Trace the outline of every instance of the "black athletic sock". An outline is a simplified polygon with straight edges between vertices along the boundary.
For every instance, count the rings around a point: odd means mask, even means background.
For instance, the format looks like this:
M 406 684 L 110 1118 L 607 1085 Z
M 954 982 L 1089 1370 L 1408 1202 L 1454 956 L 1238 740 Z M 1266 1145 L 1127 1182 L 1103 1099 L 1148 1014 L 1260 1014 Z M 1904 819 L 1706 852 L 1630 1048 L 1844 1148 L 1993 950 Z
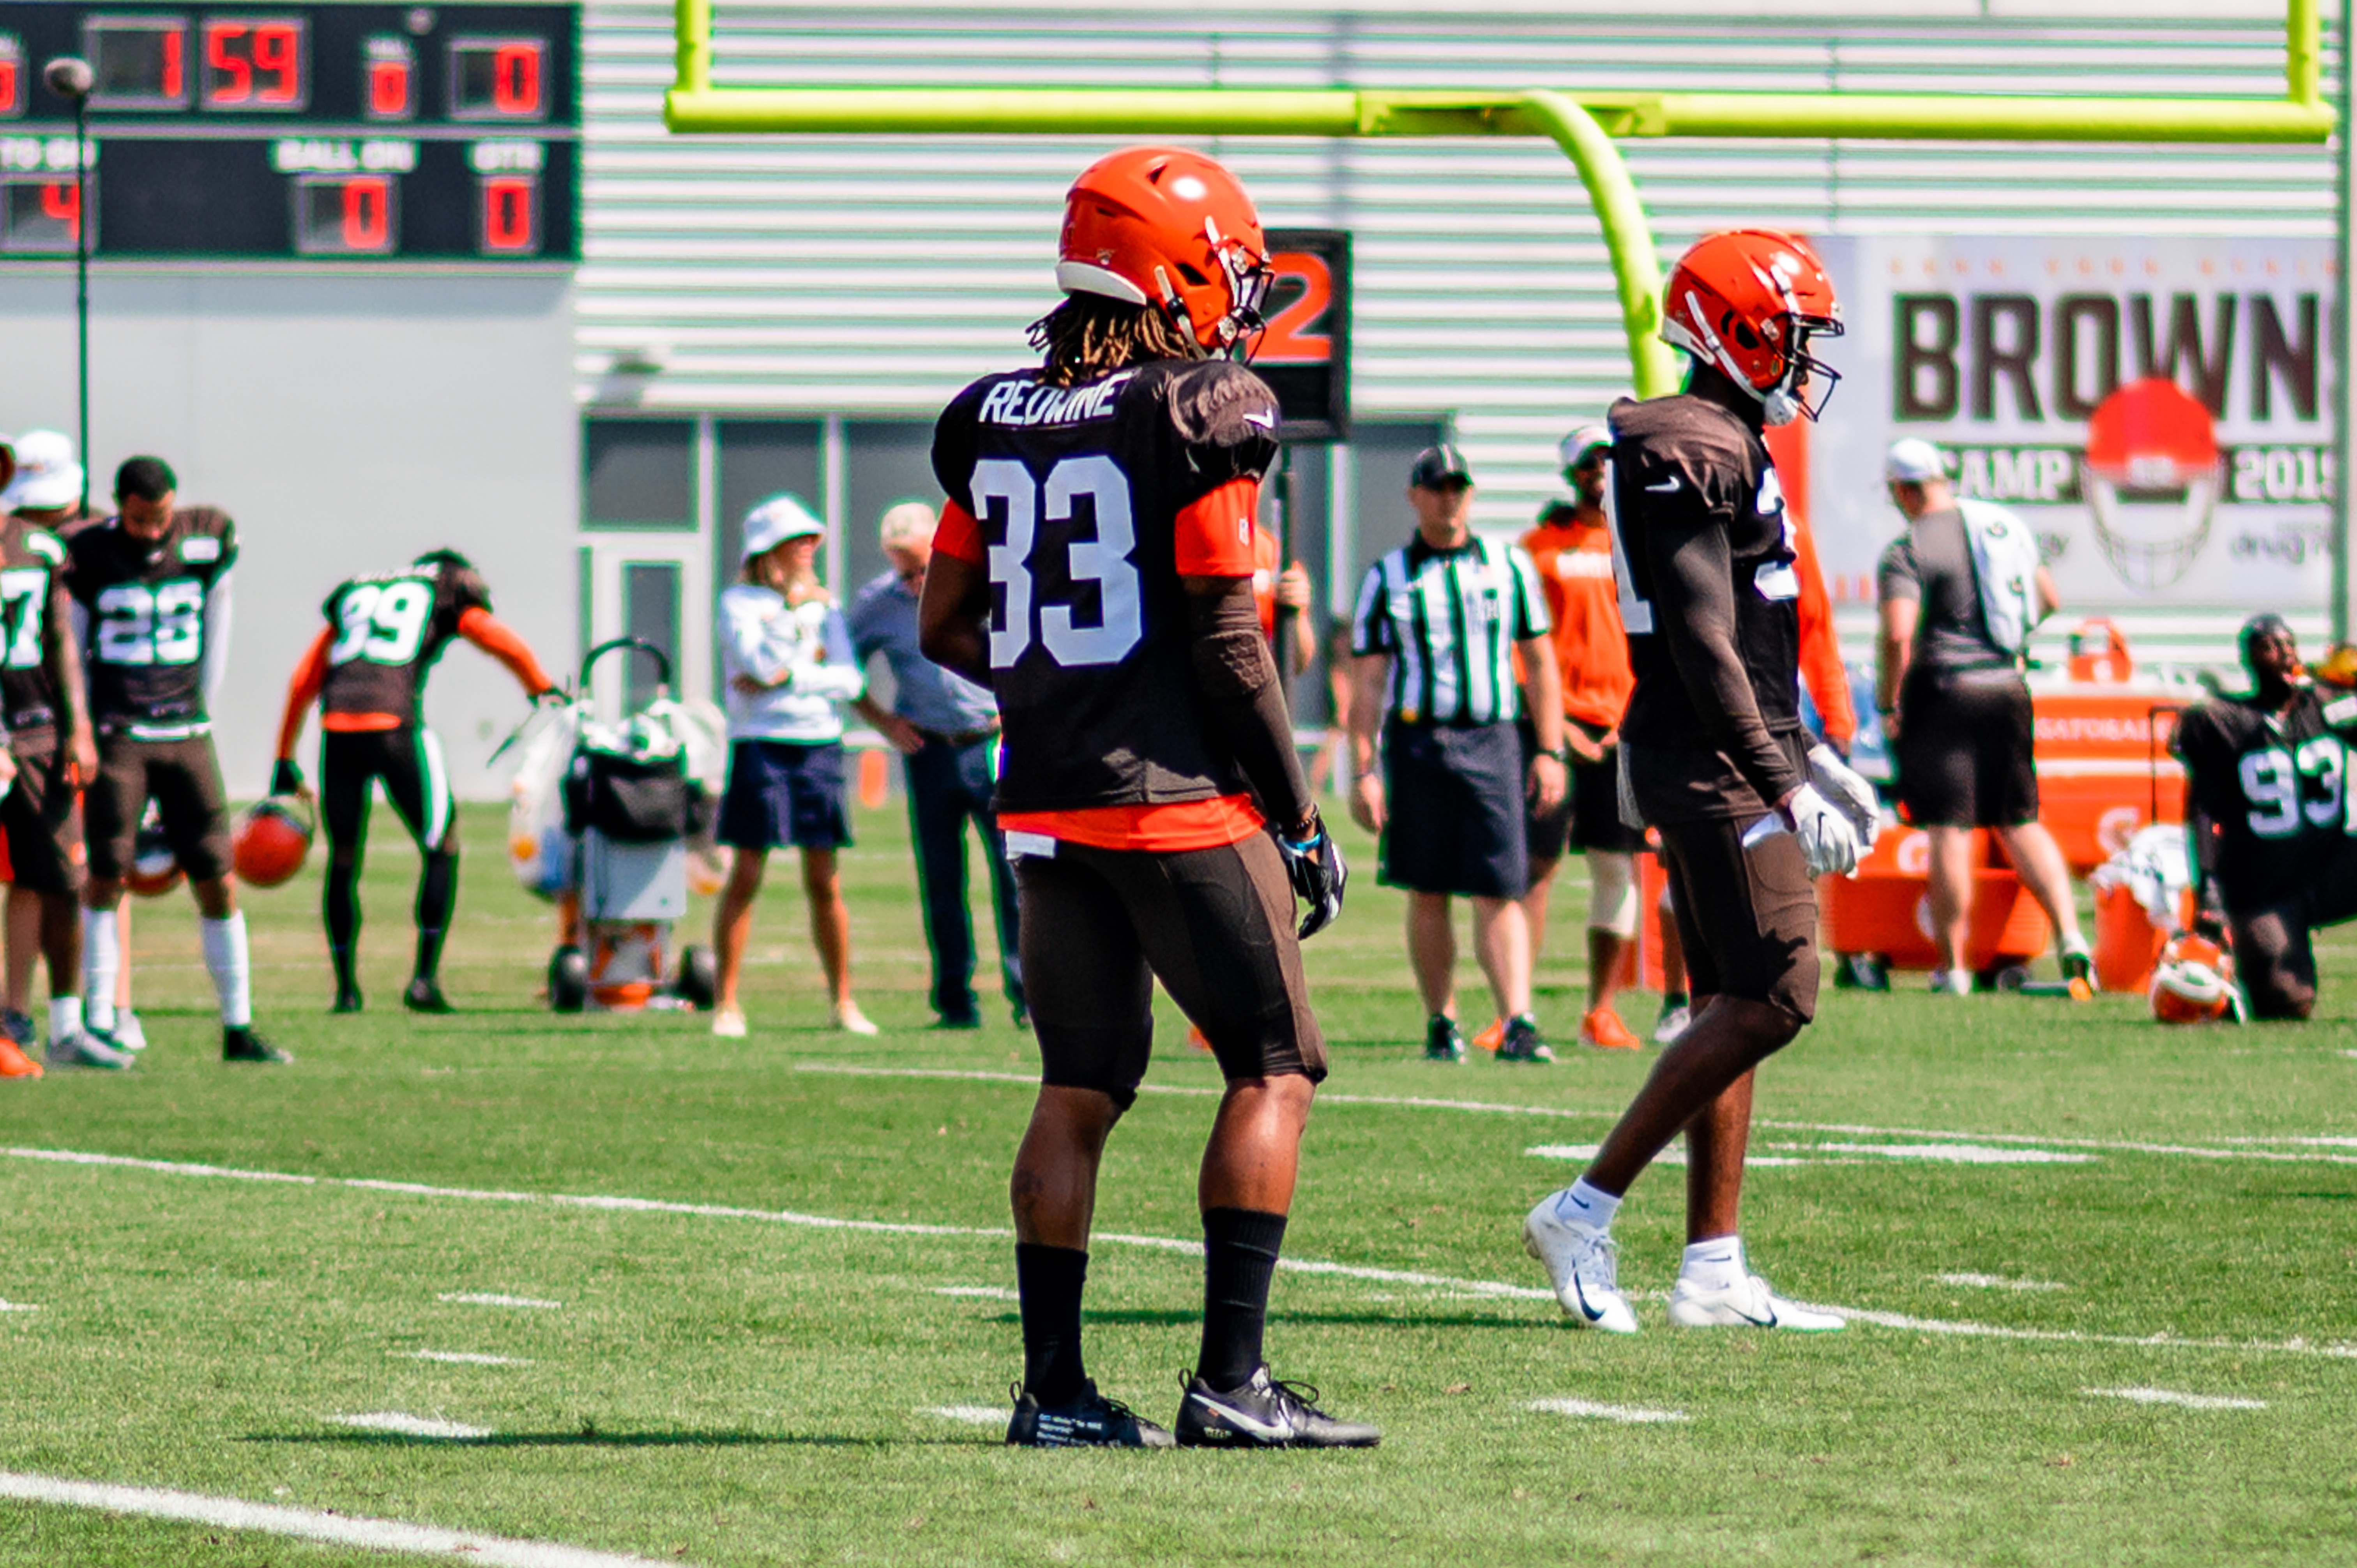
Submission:
M 1264 1360 L 1263 1341 L 1267 1300 L 1286 1224 L 1286 1215 L 1224 1208 L 1207 1210 L 1202 1217 L 1205 1238 L 1206 1305 L 1201 1346 L 1195 1375 L 1211 1389 L 1224 1391 L 1242 1385 Z
M 455 849 L 444 849 L 425 855 L 415 902 L 418 934 L 414 975 L 418 979 L 431 980 L 436 977 L 439 961 L 455 907 L 457 881 L 457 855 Z
M 357 888 L 361 867 L 358 858 L 331 854 L 327 871 L 323 898 L 323 912 L 339 993 L 357 990 L 357 954 L 361 916 Z
M 1085 1251 L 1017 1242 L 1015 1250 L 1025 1356 L 1024 1387 L 1045 1407 L 1065 1404 L 1083 1391 L 1087 1381 L 1082 1358 L 1081 1308 L 1088 1260 Z

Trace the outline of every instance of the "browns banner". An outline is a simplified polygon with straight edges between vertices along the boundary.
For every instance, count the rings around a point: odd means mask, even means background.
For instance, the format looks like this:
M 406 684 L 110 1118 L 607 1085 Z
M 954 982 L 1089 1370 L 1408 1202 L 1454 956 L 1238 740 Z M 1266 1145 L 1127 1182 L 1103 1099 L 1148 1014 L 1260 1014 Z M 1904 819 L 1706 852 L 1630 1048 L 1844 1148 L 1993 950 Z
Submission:
M 1941 447 L 1959 493 L 2008 505 L 2037 532 L 2061 592 L 2073 609 L 2169 605 L 2285 609 L 2322 607 L 2330 596 L 2333 437 L 2332 252 L 2323 239 L 1896 236 L 1836 237 L 1819 243 L 1842 300 L 1848 334 L 1823 353 L 1844 375 L 1824 420 L 1807 432 L 1808 511 L 1825 571 L 1841 598 L 1869 597 L 1875 559 L 1901 525 L 1879 478 L 1882 450 L 1899 435 L 1922 436 Z

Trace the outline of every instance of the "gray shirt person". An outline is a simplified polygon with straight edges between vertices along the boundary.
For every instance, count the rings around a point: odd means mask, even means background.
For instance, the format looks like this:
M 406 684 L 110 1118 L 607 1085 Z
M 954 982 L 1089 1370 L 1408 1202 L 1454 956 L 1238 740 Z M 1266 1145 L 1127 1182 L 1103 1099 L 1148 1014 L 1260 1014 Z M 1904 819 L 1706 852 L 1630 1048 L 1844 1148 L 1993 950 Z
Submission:
M 1964 522 L 1959 510 L 1953 505 L 1919 515 L 1884 551 L 1878 565 L 1878 596 L 1880 600 L 1910 599 L 1921 601 L 1912 660 L 1923 678 L 1935 680 L 1967 671 L 2013 668 L 2015 660 L 1995 644 L 1988 632 Z
M 858 591 L 846 620 L 859 663 L 881 652 L 897 682 L 891 711 L 922 730 L 947 736 L 959 736 L 991 728 L 997 715 L 991 693 L 923 657 L 918 646 L 918 596 L 896 569 L 877 576 Z

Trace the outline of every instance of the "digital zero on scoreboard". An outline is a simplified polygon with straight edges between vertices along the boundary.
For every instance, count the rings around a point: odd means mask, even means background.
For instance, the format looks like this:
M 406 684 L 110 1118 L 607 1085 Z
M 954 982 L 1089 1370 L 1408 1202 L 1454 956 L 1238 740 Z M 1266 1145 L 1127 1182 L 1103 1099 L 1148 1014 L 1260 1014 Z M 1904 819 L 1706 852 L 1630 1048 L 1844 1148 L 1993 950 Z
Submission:
M 578 5 L 548 4 L 409 5 L 323 3 L 229 8 L 0 0 L 0 262 L 71 255 L 82 231 L 71 103 L 49 91 L 41 72 L 49 59 L 77 54 L 91 63 L 88 238 L 98 257 L 459 263 L 564 262 L 578 256 Z

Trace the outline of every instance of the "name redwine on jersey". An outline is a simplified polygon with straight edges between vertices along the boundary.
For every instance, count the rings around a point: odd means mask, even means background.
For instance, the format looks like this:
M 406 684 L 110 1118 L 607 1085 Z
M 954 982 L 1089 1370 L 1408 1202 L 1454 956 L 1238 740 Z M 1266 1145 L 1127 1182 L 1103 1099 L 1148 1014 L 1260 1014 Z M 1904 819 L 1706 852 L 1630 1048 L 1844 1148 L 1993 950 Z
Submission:
M 67 587 L 91 620 L 87 668 L 92 717 L 99 725 L 199 724 L 207 719 L 202 682 L 208 596 L 213 585 L 233 566 L 237 553 L 233 521 L 217 508 L 176 509 L 160 540 L 135 539 L 114 517 L 75 534 L 67 545 Z
M 69 613 L 63 585 L 65 545 L 51 532 L 14 515 L 0 523 L 0 637 L 5 637 L 5 652 L 0 652 L 0 710 L 8 731 L 22 732 L 49 727 L 57 722 L 55 693 L 45 660 L 51 618 Z
M 333 591 L 322 605 L 331 637 L 319 701 L 323 714 L 382 714 L 414 718 L 431 670 L 457 633 L 459 619 L 468 608 L 490 609 L 488 585 L 474 568 L 444 562 L 348 580 Z
M 2190 767 L 2194 804 L 2215 824 L 2219 833 L 2216 865 L 2221 895 L 2233 911 L 2271 907 L 2298 893 L 2328 861 L 2335 842 L 2352 833 L 2349 791 L 2350 749 L 2342 732 L 2357 725 L 2357 696 L 2326 697 L 2308 689 L 2278 717 L 2246 698 L 2212 698 L 2182 715 L 2170 746 Z
M 958 394 L 938 422 L 932 458 L 942 489 L 977 521 L 993 595 L 988 642 L 1006 745 L 997 805 L 1005 811 L 1053 811 L 1200 800 L 1244 792 L 1246 780 L 1205 714 L 1192 675 L 1183 589 L 1174 556 L 1178 513 L 1224 484 L 1263 476 L 1276 452 L 1277 403 L 1266 385 L 1240 364 L 1222 360 L 1153 362 L 1071 388 L 1042 386 L 1032 371 L 986 377 Z

